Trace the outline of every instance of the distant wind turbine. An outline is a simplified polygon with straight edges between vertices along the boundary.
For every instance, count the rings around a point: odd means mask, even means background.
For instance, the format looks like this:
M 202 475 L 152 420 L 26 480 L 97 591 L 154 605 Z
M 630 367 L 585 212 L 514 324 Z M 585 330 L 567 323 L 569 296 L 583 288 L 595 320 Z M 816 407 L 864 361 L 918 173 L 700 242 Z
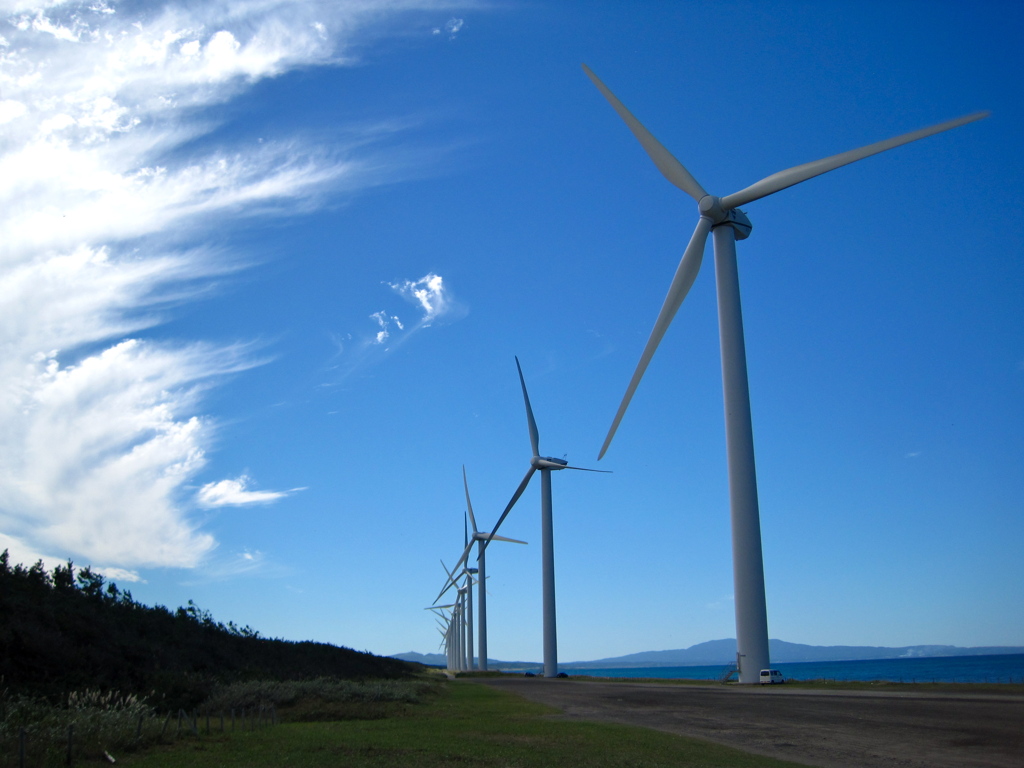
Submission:
M 987 117 L 989 112 L 976 113 L 776 173 L 740 191 L 721 198 L 708 194 L 684 166 L 641 124 L 585 64 L 585 72 L 631 130 L 661 173 L 673 184 L 697 201 L 700 218 L 685 250 L 649 338 L 599 454 L 599 460 L 605 454 L 634 393 L 660 341 L 692 285 L 700 267 L 708 235 L 713 233 L 717 284 L 731 512 L 739 677 L 741 683 L 757 683 L 760 669 L 770 667 L 761 541 L 747 374 L 738 281 L 735 241 L 747 238 L 753 226 L 740 207 L 849 163 Z
M 467 560 L 474 543 L 478 546 L 477 574 L 478 618 L 479 668 L 484 671 L 488 669 L 486 597 L 486 563 L 485 552 L 486 542 L 494 540 L 512 543 L 527 544 L 527 542 L 486 533 L 478 530 L 469 493 L 465 467 L 463 464 L 463 475 L 467 509 L 470 524 L 472 528 L 472 537 L 468 538 L 463 553 L 452 571 L 458 571 L 459 567 Z M 438 596 L 438 600 L 450 586 L 446 585 L 445 589 Z
M 450 629 L 453 633 L 453 647 L 456 663 L 452 668 L 458 670 L 469 669 L 471 665 L 467 663 L 466 612 L 466 594 L 469 588 L 465 585 L 458 586 L 459 577 L 465 575 L 468 583 L 469 575 L 464 571 L 456 576 L 456 569 L 449 570 L 442 560 L 441 564 L 447 576 L 446 585 L 434 602 L 438 600 L 453 586 L 457 587 L 457 597 L 454 605 Z M 470 602 L 469 613 L 471 617 L 472 610 Z
M 543 602 L 543 635 L 544 677 L 553 677 L 557 676 L 557 639 L 556 622 L 551 484 L 550 471 L 566 469 L 596 472 L 604 471 L 569 466 L 567 460 L 539 456 L 539 434 L 519 361 L 515 358 L 525 402 L 532 453 L 529 469 L 486 540 L 482 542 L 481 558 L 489 541 L 494 538 L 499 527 L 527 487 L 535 471 L 541 471 L 542 580 Z
M 445 651 L 446 661 L 446 668 L 450 670 L 453 668 L 453 649 L 452 628 L 454 615 L 454 610 L 457 604 L 451 604 L 439 606 L 435 605 L 429 606 L 425 609 L 434 612 L 439 618 L 437 619 L 438 629 L 442 637 L 442 641 L 438 648 L 443 647 Z M 451 609 L 453 613 L 449 615 L 445 613 L 445 609 Z

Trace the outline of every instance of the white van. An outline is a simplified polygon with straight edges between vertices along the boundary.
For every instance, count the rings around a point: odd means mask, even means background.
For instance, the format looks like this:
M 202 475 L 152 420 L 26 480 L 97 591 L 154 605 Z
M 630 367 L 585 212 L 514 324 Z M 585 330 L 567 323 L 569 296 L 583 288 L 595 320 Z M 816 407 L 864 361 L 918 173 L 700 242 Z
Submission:
M 760 671 L 759 684 L 780 684 L 785 683 L 785 679 L 779 670 L 771 669 L 763 669 Z

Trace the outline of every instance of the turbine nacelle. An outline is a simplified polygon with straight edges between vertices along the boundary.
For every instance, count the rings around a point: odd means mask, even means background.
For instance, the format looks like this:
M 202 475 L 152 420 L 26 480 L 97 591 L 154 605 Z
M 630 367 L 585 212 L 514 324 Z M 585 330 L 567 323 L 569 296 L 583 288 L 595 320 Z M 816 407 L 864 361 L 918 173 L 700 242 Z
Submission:
M 492 538 L 508 514 L 527 487 L 533 475 L 537 471 L 569 469 L 607 473 L 607 471 L 570 466 L 567 460 L 551 457 L 543 457 L 539 455 L 539 434 L 520 364 L 516 356 L 516 364 L 521 384 L 526 411 L 531 447 L 533 454 L 530 460 L 530 466 L 526 474 L 499 518 L 491 533 Z M 485 541 L 483 546 L 486 547 L 489 542 Z
M 563 469 L 568 467 L 567 460 L 550 457 L 533 456 L 530 461 L 531 466 L 537 469 Z

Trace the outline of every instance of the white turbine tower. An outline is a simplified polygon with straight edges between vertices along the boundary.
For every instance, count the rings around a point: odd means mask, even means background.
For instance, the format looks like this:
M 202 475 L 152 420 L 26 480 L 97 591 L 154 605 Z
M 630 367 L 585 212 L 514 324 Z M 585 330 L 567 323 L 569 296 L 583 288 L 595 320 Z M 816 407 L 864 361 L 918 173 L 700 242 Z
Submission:
M 557 642 L 555 597 L 551 479 L 551 471 L 566 469 L 596 472 L 606 471 L 567 466 L 567 460 L 539 456 L 539 434 L 519 362 L 516 356 L 516 363 L 525 402 L 532 453 L 529 469 L 498 520 L 492 532 L 482 544 L 481 554 L 526 488 L 535 471 L 541 471 L 542 582 L 543 604 L 543 639 L 544 677 L 555 677 L 557 673 Z
M 735 241 L 747 238 L 753 226 L 739 207 L 824 173 L 883 151 L 987 117 L 987 112 L 973 114 L 776 173 L 744 189 L 721 198 L 708 194 L 675 157 L 639 122 L 585 64 L 583 69 L 631 130 L 659 170 L 672 183 L 697 201 L 700 218 L 678 267 L 651 334 L 599 454 L 599 460 L 605 454 L 634 393 L 656 349 L 697 275 L 709 233 L 713 234 L 717 285 L 731 514 L 739 676 L 741 683 L 758 682 L 759 670 L 769 666 L 767 622 L 759 518 L 747 374 L 738 282 Z
M 488 670 L 487 661 L 487 652 L 486 581 L 486 563 L 485 552 L 486 542 L 494 540 L 512 543 L 527 544 L 526 542 L 482 532 L 478 530 L 469 494 L 465 466 L 463 466 L 463 473 L 464 485 L 469 521 L 473 531 L 472 536 L 468 538 L 465 548 L 459 560 L 453 568 L 454 573 L 467 559 L 474 543 L 478 546 L 477 582 L 478 608 L 478 618 L 479 668 L 484 671 Z M 446 585 L 437 599 L 441 597 L 450 585 Z

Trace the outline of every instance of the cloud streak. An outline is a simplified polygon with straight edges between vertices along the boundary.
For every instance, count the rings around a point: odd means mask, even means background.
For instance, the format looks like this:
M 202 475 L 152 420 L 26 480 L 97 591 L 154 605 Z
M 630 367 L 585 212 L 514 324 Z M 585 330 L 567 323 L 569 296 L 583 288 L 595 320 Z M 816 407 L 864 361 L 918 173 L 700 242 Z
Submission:
M 302 489 L 296 488 L 289 491 L 262 491 L 248 490 L 252 481 L 248 476 L 243 475 L 235 480 L 228 479 L 206 484 L 200 490 L 197 495 L 197 499 L 200 505 L 206 508 L 213 508 L 229 506 L 245 506 L 267 504 L 276 501 Z
M 289 139 L 195 153 L 195 142 L 215 128 L 204 108 L 225 102 L 257 82 L 297 67 L 346 64 L 349 45 L 370 36 L 373 26 L 396 12 L 434 6 L 429 2 L 329 2 L 269 0 L 125 4 L 104 1 L 0 0 L 0 335 L 0 377 L 0 542 L 17 559 L 84 560 L 123 579 L 137 578 L 136 568 L 165 566 L 193 568 L 208 560 L 218 543 L 196 522 L 195 509 L 274 502 L 288 492 L 252 490 L 247 476 L 195 485 L 217 430 L 216 420 L 201 413 L 203 392 L 261 362 L 252 346 L 157 342 L 145 336 L 175 306 L 192 298 L 213 277 L 232 269 L 224 255 L 197 245 L 213 219 L 295 209 L 327 189 L 357 189 L 380 182 L 371 165 Z M 363 150 L 372 137 L 360 136 L 352 146 Z

